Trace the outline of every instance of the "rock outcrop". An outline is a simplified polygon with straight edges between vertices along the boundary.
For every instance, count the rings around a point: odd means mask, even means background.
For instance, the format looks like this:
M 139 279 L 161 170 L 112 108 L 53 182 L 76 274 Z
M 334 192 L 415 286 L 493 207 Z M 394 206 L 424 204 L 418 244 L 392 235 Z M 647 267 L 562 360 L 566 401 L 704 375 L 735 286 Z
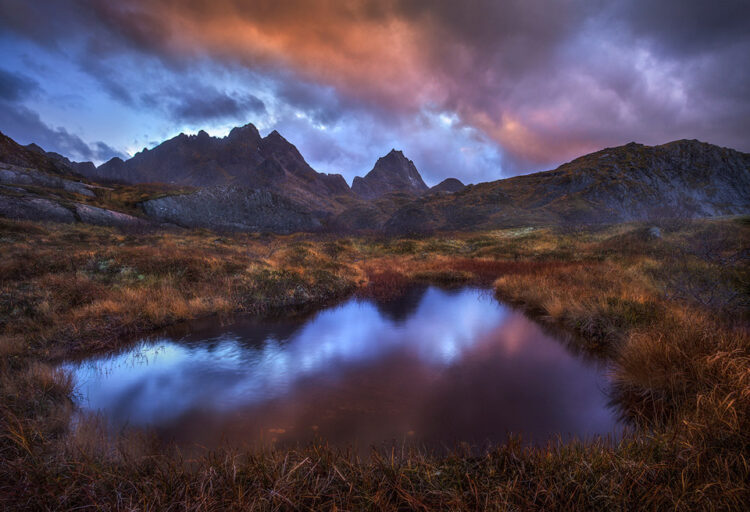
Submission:
M 63 178 L 56 175 L 52 175 L 35 170 L 20 167 L 4 163 L 0 163 L 0 184 L 9 185 L 26 185 L 64 190 L 68 192 L 78 194 L 89 197 L 94 197 L 95 195 L 93 186 L 76 180 Z
M 43 198 L 30 196 L 20 196 L 0 195 L 0 216 L 6 217 L 12 219 L 66 223 L 72 223 L 76 221 L 75 215 L 68 209 L 62 206 L 55 201 Z
M 124 213 L 79 203 L 74 204 L 75 213 L 79 221 L 87 224 L 125 228 L 141 228 L 150 225 L 147 221 Z
M 374 199 L 392 192 L 400 192 L 420 196 L 429 190 L 412 161 L 406 158 L 402 152 L 393 149 L 386 155 L 378 159 L 373 169 L 364 177 L 355 177 L 352 186 L 352 191 L 359 197 L 365 199 Z
M 321 219 L 302 206 L 288 199 L 267 190 L 249 189 L 237 186 L 206 187 L 189 194 L 173 195 L 146 201 L 142 205 L 144 212 L 152 219 L 191 228 L 200 227 L 232 231 L 261 231 L 281 233 L 289 233 L 299 231 L 314 231 L 321 228 Z

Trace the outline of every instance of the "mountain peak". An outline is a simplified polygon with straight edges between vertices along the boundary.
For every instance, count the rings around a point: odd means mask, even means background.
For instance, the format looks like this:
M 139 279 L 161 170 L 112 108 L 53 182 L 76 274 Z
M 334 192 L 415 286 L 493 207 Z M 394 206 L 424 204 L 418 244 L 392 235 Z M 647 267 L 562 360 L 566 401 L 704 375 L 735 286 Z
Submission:
M 265 137 L 262 139 L 265 141 L 273 142 L 278 141 L 289 142 L 275 129 L 272 131 Z
M 266 189 L 321 210 L 328 208 L 335 197 L 352 193 L 341 175 L 325 175 L 317 172 L 309 166 L 295 146 L 275 130 L 262 139 L 255 125 L 249 123 L 234 128 L 223 138 L 214 137 L 202 130 L 192 135 L 181 134 L 154 147 L 148 151 L 141 152 L 126 161 L 112 160 L 103 164 L 93 171 L 88 171 L 89 176 L 108 181 L 117 181 L 129 183 L 146 183 L 153 182 L 192 187 L 239 186 L 251 189 Z
M 372 199 L 391 192 L 403 192 L 415 195 L 420 195 L 427 191 L 428 189 L 412 161 L 405 157 L 402 151 L 393 149 L 386 155 L 379 158 L 371 171 L 363 178 L 358 177 L 353 180 L 352 189 L 357 195 L 367 199 Z
M 259 141 L 261 138 L 259 133 L 256 127 L 251 123 L 245 125 L 240 127 L 236 127 L 231 130 L 227 137 L 231 141 L 242 140 L 246 140 Z
M 430 188 L 430 192 L 453 193 L 461 190 L 466 187 L 461 181 L 455 178 L 447 178 L 438 184 Z
M 25 146 L 25 147 L 31 151 L 42 154 L 47 153 L 40 146 L 35 143 L 31 143 Z

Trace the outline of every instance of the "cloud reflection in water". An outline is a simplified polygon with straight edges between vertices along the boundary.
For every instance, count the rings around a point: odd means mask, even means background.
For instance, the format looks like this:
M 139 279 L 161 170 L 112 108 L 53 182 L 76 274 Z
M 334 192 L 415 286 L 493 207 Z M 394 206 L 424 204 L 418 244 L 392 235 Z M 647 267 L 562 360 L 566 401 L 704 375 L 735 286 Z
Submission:
M 179 339 L 165 337 L 141 343 L 124 353 L 66 365 L 74 371 L 83 407 L 99 411 L 115 425 L 149 425 L 186 434 L 199 425 L 208 433 L 210 423 L 223 435 L 234 429 L 243 437 L 256 430 L 291 431 L 313 428 L 343 441 L 376 443 L 417 429 L 423 439 L 446 443 L 449 439 L 482 440 L 520 429 L 542 438 L 558 430 L 582 435 L 610 430 L 613 423 L 603 392 L 601 371 L 582 362 L 522 315 L 496 302 L 488 292 L 472 289 L 448 291 L 430 287 L 413 296 L 410 315 L 387 315 L 386 305 L 355 298 L 302 320 L 268 323 L 246 320 L 228 326 L 214 325 L 195 329 Z

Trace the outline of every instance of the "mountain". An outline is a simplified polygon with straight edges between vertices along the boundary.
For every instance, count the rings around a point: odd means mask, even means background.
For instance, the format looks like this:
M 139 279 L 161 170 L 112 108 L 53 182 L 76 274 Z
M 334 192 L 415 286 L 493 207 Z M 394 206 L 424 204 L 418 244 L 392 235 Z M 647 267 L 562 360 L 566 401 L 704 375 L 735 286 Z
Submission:
M 393 149 L 386 155 L 378 159 L 372 170 L 364 177 L 355 177 L 352 184 L 352 191 L 359 197 L 365 199 L 374 199 L 392 192 L 401 192 L 418 196 L 427 192 L 428 188 L 422 179 L 413 162 L 405 157 L 402 152 Z
M 34 144 L 23 146 L 0 132 L 0 162 L 20 167 L 34 169 L 44 172 L 65 175 L 72 175 L 77 174 L 76 170 L 70 165 L 70 161 L 61 157 L 57 159 L 45 152 L 38 146 Z
M 15 219 L 68 223 L 79 222 L 97 225 L 141 229 L 150 223 L 134 214 L 121 211 L 123 204 L 112 206 L 107 198 L 112 189 L 87 181 L 79 171 L 94 168 L 93 164 L 72 162 L 63 156 L 53 152 L 47 152 L 34 143 L 24 147 L 0 132 L 0 216 Z
M 430 193 L 453 193 L 462 190 L 465 186 L 461 181 L 455 178 L 447 178 L 438 184 L 434 186 L 429 189 Z
M 554 170 L 469 186 L 453 194 L 437 194 L 419 198 L 396 209 L 383 224 L 372 228 L 403 232 L 433 230 L 456 230 L 538 225 L 609 223 L 672 217 L 706 217 L 750 213 L 750 154 L 693 140 L 679 140 L 662 145 L 650 146 L 633 143 L 588 154 L 563 165 Z
M 254 125 L 248 124 L 234 129 L 224 138 L 211 137 L 204 130 L 195 135 L 181 134 L 149 150 L 145 149 L 126 161 L 115 157 L 86 176 L 103 181 L 133 183 L 162 183 L 179 186 L 208 187 L 233 185 L 253 189 L 269 190 L 315 209 L 329 210 L 335 208 L 335 196 L 350 194 L 350 190 L 342 175 L 318 173 L 309 166 L 295 146 L 290 143 L 275 131 L 262 138 Z
M 82 176 L 94 172 L 95 166 L 92 162 L 88 161 L 84 162 L 80 162 L 72 161 L 60 154 L 55 152 L 48 152 L 44 150 L 36 144 L 33 143 L 25 146 L 25 148 L 36 153 L 44 156 L 62 168 L 68 170 L 73 173 Z
M 139 228 L 161 224 L 229 230 L 287 232 L 324 230 L 410 232 L 489 229 L 524 226 L 607 223 L 675 217 L 703 217 L 750 214 L 750 154 L 693 140 L 680 140 L 657 146 L 632 143 L 591 153 L 549 171 L 467 186 L 451 178 L 428 190 L 413 163 L 397 150 L 379 159 L 365 178 L 355 178 L 351 191 L 341 176 L 321 174 L 310 168 L 296 148 L 275 131 L 262 139 L 253 125 L 234 129 L 226 138 L 214 138 L 203 132 L 193 136 L 181 135 L 126 161 L 114 159 L 98 168 L 74 162 L 34 145 L 22 146 L 0 133 L 0 216 L 23 219 L 74 222 Z M 79 173 L 97 176 L 106 186 L 83 177 Z M 147 184 L 142 182 L 165 181 L 172 184 Z M 137 184 L 120 185 L 117 180 Z

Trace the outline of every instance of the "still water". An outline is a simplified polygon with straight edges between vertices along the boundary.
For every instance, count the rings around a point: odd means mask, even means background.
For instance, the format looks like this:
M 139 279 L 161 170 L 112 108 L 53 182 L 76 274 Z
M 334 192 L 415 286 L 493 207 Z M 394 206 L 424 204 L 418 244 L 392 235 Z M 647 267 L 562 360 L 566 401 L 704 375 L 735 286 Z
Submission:
M 213 446 L 221 442 L 243 445 L 304 443 L 316 439 L 360 449 L 405 441 L 431 447 L 451 447 L 462 441 L 477 446 L 504 440 L 509 433 L 521 434 L 525 440 L 541 443 L 555 435 L 586 437 L 614 432 L 615 414 L 607 405 L 605 368 L 574 354 L 521 313 L 497 302 L 489 292 L 473 288 L 450 290 L 426 287 L 412 289 L 398 300 L 383 303 L 355 298 L 302 319 L 267 322 L 248 319 L 225 324 L 215 319 L 186 326 L 140 342 L 123 352 L 64 365 L 74 374 L 79 404 L 83 410 L 97 411 L 112 427 L 149 426 L 163 439 L 185 445 Z

